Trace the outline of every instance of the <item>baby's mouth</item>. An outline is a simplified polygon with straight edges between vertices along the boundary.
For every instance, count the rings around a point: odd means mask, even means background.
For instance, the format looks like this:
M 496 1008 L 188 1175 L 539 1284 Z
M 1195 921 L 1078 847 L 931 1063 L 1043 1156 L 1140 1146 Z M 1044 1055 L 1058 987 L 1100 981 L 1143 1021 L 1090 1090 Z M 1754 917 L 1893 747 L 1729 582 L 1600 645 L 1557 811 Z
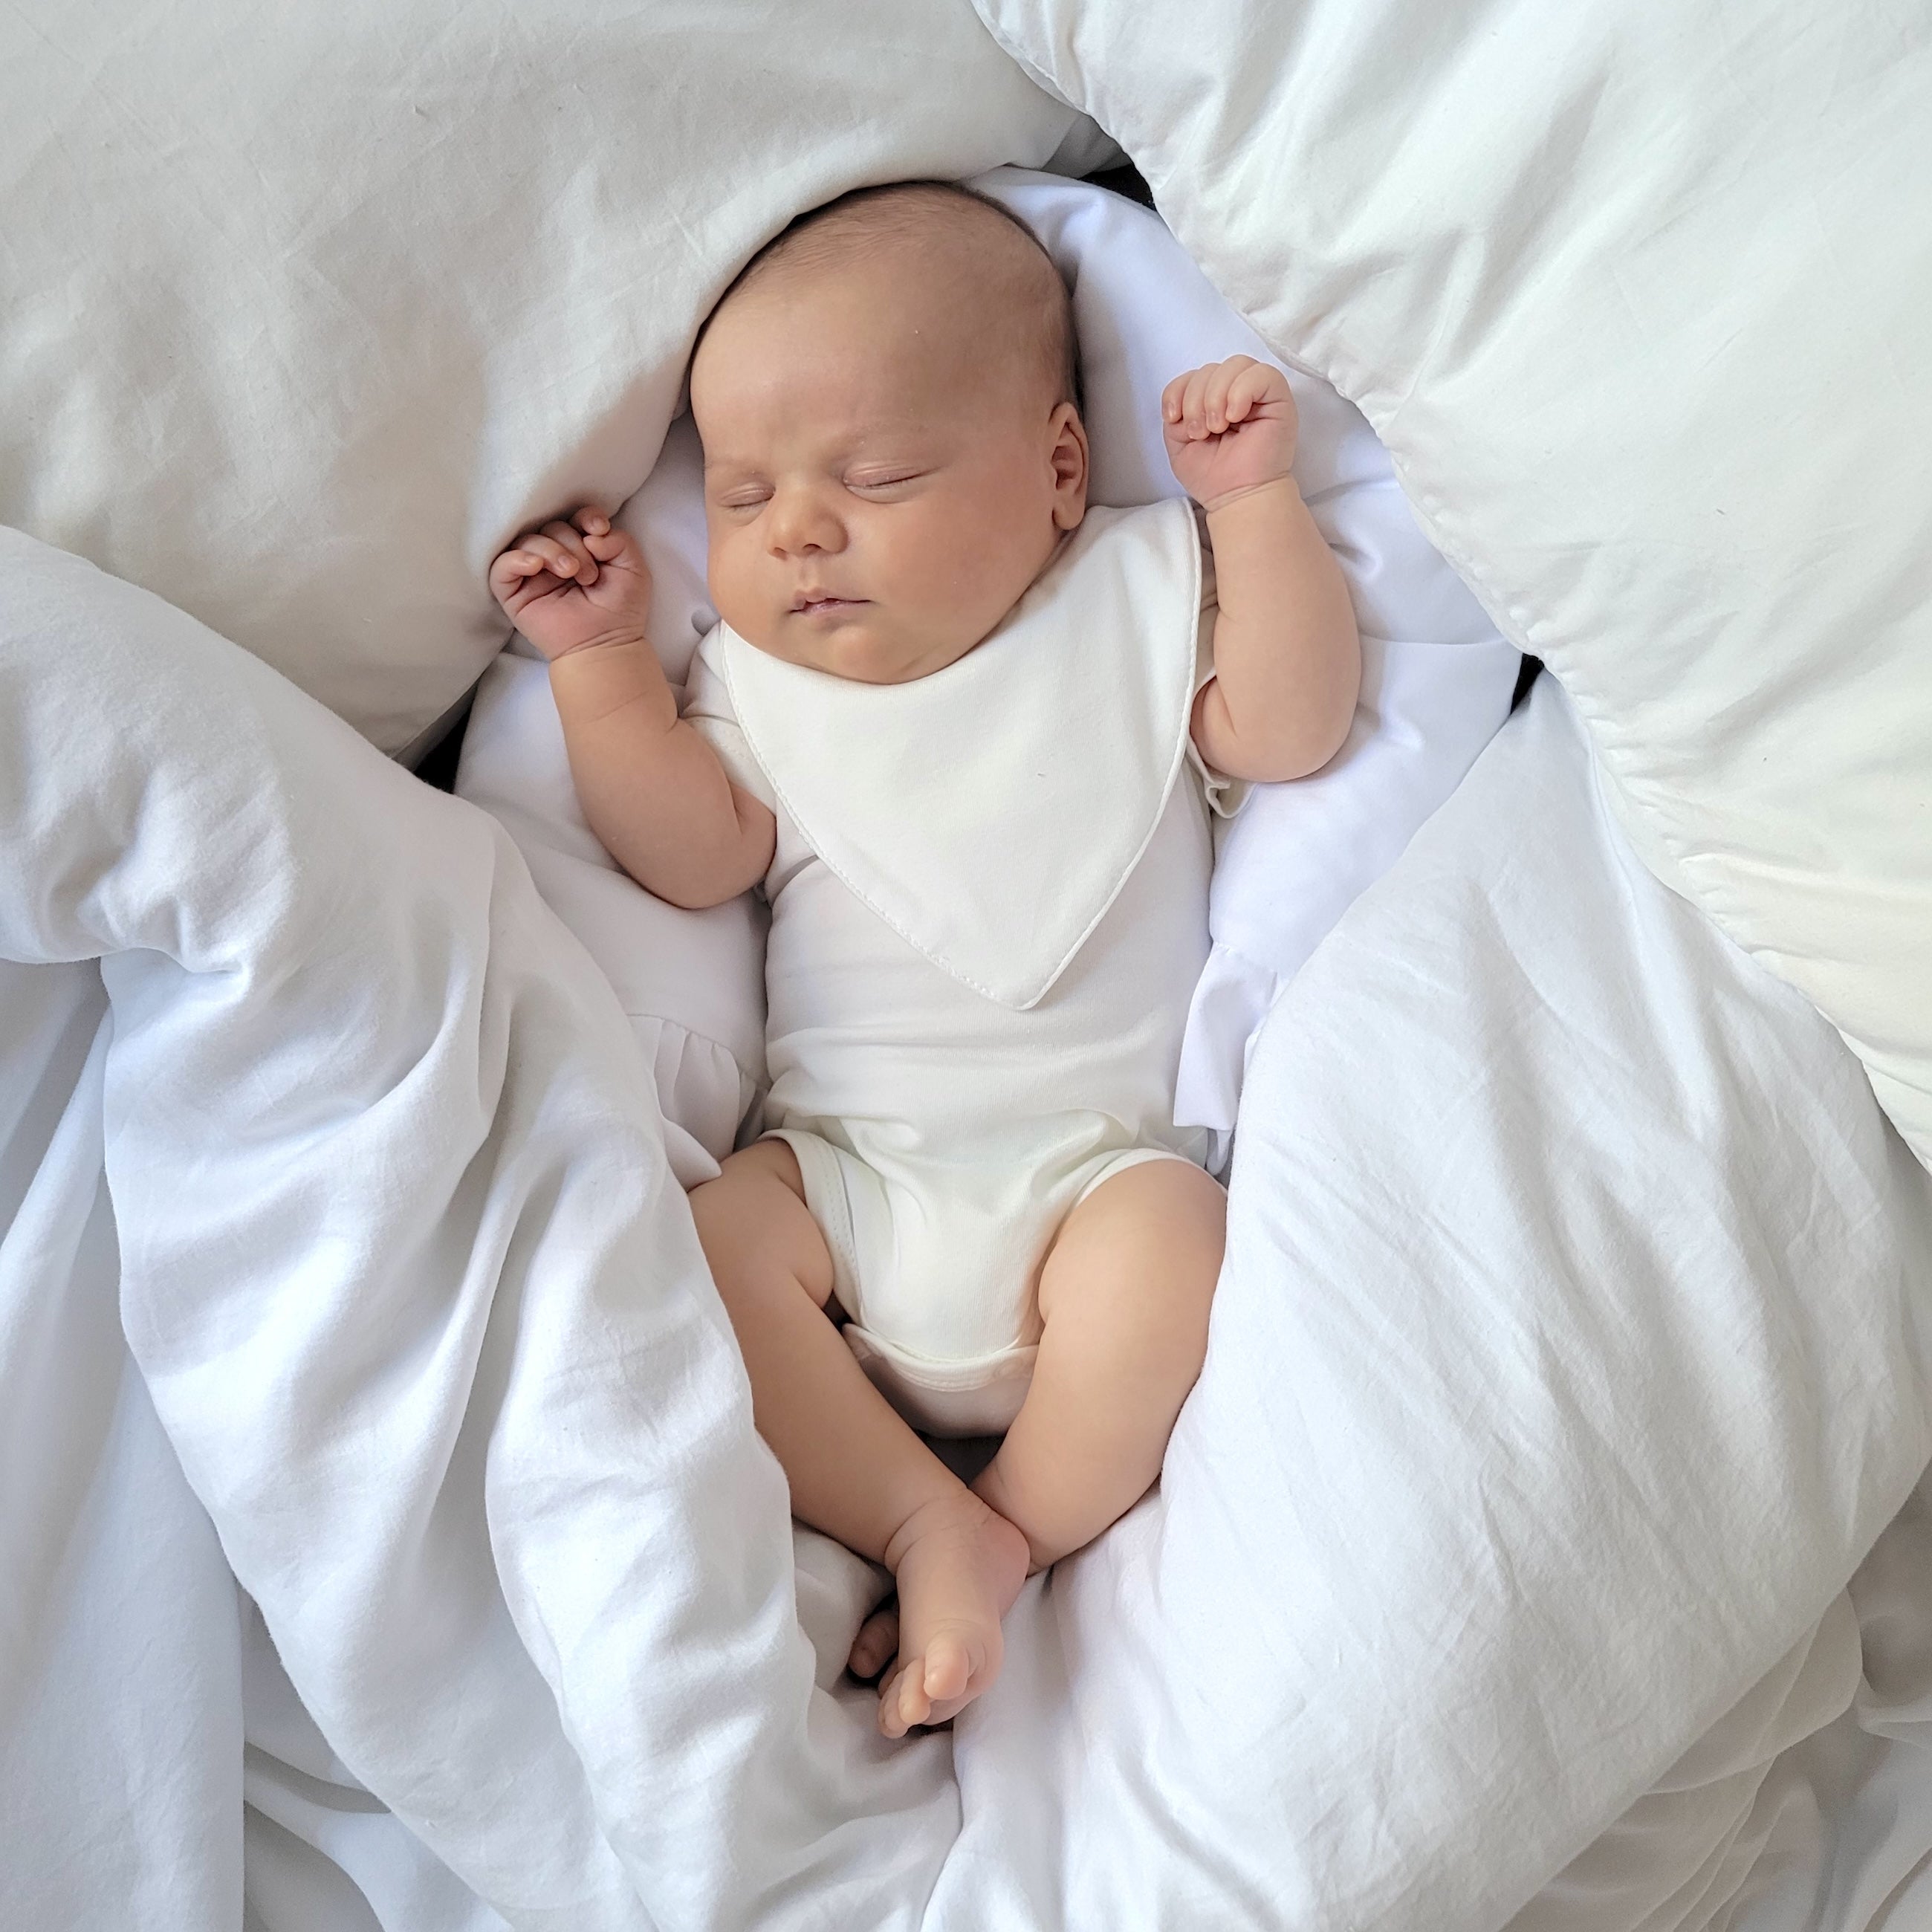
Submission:
M 871 601 L 817 593 L 802 593 L 794 600 L 791 608 L 793 614 L 812 617 L 840 617 L 851 614 Z

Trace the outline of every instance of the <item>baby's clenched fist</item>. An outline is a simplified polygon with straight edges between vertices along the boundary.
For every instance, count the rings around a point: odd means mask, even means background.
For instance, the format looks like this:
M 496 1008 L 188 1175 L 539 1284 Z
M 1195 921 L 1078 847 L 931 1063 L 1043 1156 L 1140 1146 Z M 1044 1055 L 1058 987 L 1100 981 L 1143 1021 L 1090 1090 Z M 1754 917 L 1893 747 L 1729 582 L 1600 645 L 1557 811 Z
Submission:
M 1178 375 L 1166 387 L 1162 400 L 1163 434 L 1174 475 L 1195 500 L 1210 512 L 1237 496 L 1290 476 L 1296 440 L 1298 414 L 1288 384 L 1280 370 L 1244 355 Z
M 520 632 L 550 661 L 590 645 L 639 640 L 644 636 L 652 583 L 641 550 L 631 535 L 612 526 L 608 516 L 596 506 L 584 506 L 568 520 L 555 520 L 521 536 L 494 560 L 488 574 L 491 590 Z

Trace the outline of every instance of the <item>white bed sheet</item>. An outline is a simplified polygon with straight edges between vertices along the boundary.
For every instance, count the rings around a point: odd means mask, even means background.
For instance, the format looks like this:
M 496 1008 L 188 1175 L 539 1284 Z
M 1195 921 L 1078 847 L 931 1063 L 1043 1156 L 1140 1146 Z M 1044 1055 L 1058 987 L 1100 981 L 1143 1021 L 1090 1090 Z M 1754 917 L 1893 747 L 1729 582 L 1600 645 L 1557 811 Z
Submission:
M 1918 1932 L 1932 1923 L 1932 1473 L 1928 1475 L 1854 1577 L 1849 1591 L 1862 1637 L 1862 1670 L 1853 1702 L 1835 1722 L 1780 1757 L 1759 1792 L 1750 1822 L 1762 1849 L 1722 1932 Z
M 0 1651 L 8 1884 L 42 1922 L 135 1928 L 237 1923 L 245 1873 L 234 1828 L 238 1714 L 248 1705 L 257 1923 L 328 1880 L 264 1779 L 316 1801 L 329 1780 L 248 1686 L 232 1575 L 247 1587 L 327 1748 L 398 1821 L 345 1785 L 322 1844 L 394 1928 L 476 1918 L 464 1888 L 515 1926 L 1361 1926 L 1396 1932 L 1498 1924 L 1675 1766 L 1710 1766 L 1712 1726 L 1816 1648 L 1852 1568 L 1926 1462 L 1927 1186 L 1832 1030 L 1642 871 L 1604 812 L 1575 719 L 1546 686 L 1301 972 L 1257 1043 L 1232 1186 L 1230 1255 L 1205 1376 L 1181 1418 L 1162 1492 L 1016 1606 L 1010 1673 L 947 1739 L 880 1744 L 861 1690 L 824 1688 L 868 1586 L 863 1567 L 811 1544 L 802 1589 L 782 1496 L 664 1156 L 646 1072 L 620 1006 L 487 814 L 421 788 L 271 671 L 147 595 L 15 537 L 0 550 L 0 956 L 10 958 L 0 1412 L 33 1425 L 9 1460 L 0 1581 L 13 1641 Z M 1816 1684 L 1718 1753 L 1731 1778 L 1829 1708 Z
M 1922 1484 L 1814 1636 L 1681 1763 L 1511 1918 L 1506 1932 L 1918 1932 L 1932 1919 L 1932 1485 Z M 290 1688 L 256 1616 L 244 1618 L 244 1707 L 250 1744 L 244 1790 L 248 1894 L 257 1913 L 248 1932 L 500 1932 L 506 1922 L 462 1886 L 333 1759 Z M 818 1638 L 823 1682 L 836 1678 L 840 1646 L 850 1635 L 850 1583 L 836 1551 L 815 1538 L 801 1544 L 800 1587 L 806 1607 L 832 1612 Z M 1780 1739 L 1811 1725 L 1850 1694 L 1839 1714 L 1770 1759 Z

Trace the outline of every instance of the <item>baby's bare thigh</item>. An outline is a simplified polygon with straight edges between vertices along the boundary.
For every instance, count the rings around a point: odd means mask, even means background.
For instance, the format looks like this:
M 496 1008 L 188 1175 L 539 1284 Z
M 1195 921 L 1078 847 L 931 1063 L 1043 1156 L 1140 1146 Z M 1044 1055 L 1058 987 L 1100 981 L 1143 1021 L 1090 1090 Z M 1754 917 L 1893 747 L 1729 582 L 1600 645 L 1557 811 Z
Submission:
M 1191 1329 L 1204 1324 L 1224 1252 L 1226 1196 L 1220 1185 L 1201 1168 L 1178 1160 L 1142 1162 L 1111 1178 L 1078 1203 L 1060 1226 L 1041 1270 L 1038 1299 L 1042 1322 L 1078 1321 L 1085 1316 Z
M 806 1205 L 802 1174 L 791 1148 L 781 1140 L 761 1141 L 726 1157 L 718 1178 L 692 1190 L 688 1198 L 701 1244 L 722 1292 L 730 1302 L 734 1286 L 781 1273 L 788 1275 L 823 1307 L 830 1301 L 833 1284 L 833 1264 L 824 1234 Z

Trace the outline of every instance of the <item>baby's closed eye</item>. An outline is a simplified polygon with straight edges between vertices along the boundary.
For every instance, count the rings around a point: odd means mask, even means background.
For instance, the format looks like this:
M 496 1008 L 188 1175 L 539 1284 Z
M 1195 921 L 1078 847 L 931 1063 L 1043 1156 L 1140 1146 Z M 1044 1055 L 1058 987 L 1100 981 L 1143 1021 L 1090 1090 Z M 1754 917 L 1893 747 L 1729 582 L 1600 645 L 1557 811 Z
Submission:
M 871 470 L 848 473 L 844 479 L 847 488 L 867 494 L 884 492 L 917 482 L 931 472 L 914 466 L 879 471 Z

